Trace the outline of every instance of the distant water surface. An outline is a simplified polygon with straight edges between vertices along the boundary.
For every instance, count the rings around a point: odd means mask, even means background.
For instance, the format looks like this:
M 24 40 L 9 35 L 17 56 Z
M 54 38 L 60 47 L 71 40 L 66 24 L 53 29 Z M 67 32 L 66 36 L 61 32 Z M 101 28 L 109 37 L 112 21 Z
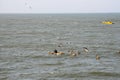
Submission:
M 120 14 L 118 13 L 111 13 L 107 14 L 108 13 L 104 14 L 0 14 L 0 80 L 120 80 L 120 53 L 117 52 L 120 51 Z M 49 50 L 50 51 L 52 52 L 55 48 L 56 49 L 65 53 L 66 54 L 62 56 L 48 55 Z M 71 49 L 78 50 L 82 53 L 78 56 L 74 57 L 70 57 L 68 51 Z M 100 23 L 105 20 L 109 20 L 116 24 L 108 25 L 107 25 Z M 86 55 L 83 51 L 83 47 L 88 47 L 89 51 Z M 97 54 L 101 57 L 100 60 L 96 60 L 95 56 Z M 59 45 L 63 45 L 60 48 Z

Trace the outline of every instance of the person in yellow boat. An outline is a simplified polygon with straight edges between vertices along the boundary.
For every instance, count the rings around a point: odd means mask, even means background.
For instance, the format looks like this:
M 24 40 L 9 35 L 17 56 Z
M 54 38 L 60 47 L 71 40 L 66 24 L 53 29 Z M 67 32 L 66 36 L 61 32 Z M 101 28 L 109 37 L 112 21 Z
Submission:
M 101 23 L 106 24 L 113 24 L 113 22 L 111 21 L 104 21 Z

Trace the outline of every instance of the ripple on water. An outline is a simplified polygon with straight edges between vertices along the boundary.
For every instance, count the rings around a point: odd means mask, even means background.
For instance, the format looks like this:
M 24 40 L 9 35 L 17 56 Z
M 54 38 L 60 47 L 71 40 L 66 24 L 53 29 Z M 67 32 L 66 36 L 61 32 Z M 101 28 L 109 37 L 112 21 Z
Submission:
M 108 72 L 90 72 L 89 74 L 93 76 L 102 76 L 111 77 L 115 77 L 120 78 L 120 73 L 116 73 Z
M 55 63 L 48 63 L 40 64 L 40 66 L 50 66 L 48 67 L 53 66 L 58 66 L 63 65 L 65 64 L 61 62 L 57 62 Z
M 7 80 L 8 78 L 9 73 L 10 75 L 10 72 L 14 70 L 15 69 L 9 68 L 0 68 L 0 80 Z

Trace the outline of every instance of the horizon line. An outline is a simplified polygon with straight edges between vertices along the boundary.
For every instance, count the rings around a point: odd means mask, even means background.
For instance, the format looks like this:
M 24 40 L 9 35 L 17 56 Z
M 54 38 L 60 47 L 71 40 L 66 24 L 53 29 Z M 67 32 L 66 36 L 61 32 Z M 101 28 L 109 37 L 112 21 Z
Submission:
M 18 13 L 13 13 L 9 12 L 11 13 L 0 13 L 1 14 L 95 14 L 99 13 L 97 14 L 102 13 L 100 14 L 104 13 L 103 14 L 107 13 L 105 14 L 112 13 L 120 13 L 120 12 L 78 12 L 80 13 L 74 12 L 60 12 L 56 13 L 52 12 L 48 13 L 50 12 L 46 13 L 33 13 L 35 12 L 31 13 L 22 13 L 24 12 Z

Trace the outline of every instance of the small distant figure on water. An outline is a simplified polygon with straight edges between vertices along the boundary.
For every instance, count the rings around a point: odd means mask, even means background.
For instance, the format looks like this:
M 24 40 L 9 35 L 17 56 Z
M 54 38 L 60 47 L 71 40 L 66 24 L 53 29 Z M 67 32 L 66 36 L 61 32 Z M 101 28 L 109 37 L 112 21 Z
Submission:
M 79 51 L 77 51 L 77 54 L 80 55 L 82 53 Z
M 120 50 L 116 51 L 116 54 L 119 55 L 120 55 Z
M 58 53 L 58 52 L 55 48 L 54 53 Z
M 100 60 L 100 57 L 97 53 L 96 56 L 96 60 Z
M 49 52 L 48 54 L 57 55 L 58 56 L 59 55 L 63 55 L 64 53 L 63 52 L 59 52 L 55 49 L 53 52 Z
M 83 47 L 83 51 L 87 53 L 89 52 L 88 48 L 87 47 Z
M 62 47 L 63 45 L 64 44 L 60 43 L 59 42 L 58 47 Z
M 71 57 L 77 56 L 81 54 L 80 51 L 76 51 L 72 50 L 68 52 L 70 52 L 70 54 Z

